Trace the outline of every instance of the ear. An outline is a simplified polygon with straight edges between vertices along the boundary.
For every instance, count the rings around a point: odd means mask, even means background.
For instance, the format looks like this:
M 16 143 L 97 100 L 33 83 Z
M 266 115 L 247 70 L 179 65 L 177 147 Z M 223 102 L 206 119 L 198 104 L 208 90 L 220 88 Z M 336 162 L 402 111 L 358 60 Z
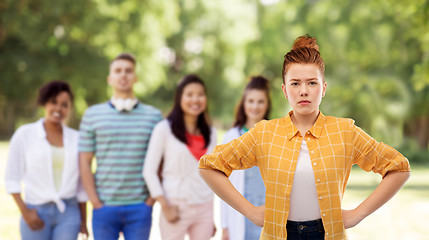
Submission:
M 109 74 L 106 79 L 107 79 L 108 86 L 109 84 L 111 87 L 112 83 L 111 82 L 110 71 Z
M 327 88 L 327 84 L 324 80 L 322 94 L 322 99 L 325 95 L 326 89 Z
M 282 84 L 282 91 L 286 99 L 288 99 L 287 92 L 286 93 L 286 88 L 285 84 Z

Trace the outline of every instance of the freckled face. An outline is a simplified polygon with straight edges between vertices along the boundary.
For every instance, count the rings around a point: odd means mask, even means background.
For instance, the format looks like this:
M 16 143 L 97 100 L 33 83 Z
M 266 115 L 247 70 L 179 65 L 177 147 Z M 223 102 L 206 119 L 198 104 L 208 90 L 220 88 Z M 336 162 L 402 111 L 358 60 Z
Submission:
M 288 100 L 293 109 L 294 113 L 305 115 L 317 113 L 319 112 L 319 106 L 326 90 L 326 82 L 324 82 L 323 77 L 317 65 L 315 64 L 293 64 L 289 66 L 285 76 L 285 82 L 282 86 L 283 93 Z

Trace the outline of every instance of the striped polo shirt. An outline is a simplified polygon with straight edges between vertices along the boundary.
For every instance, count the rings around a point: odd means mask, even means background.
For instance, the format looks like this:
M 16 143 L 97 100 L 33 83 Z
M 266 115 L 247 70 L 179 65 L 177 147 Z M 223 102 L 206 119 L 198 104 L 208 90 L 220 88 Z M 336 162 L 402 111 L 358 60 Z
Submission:
M 80 129 L 79 152 L 91 152 L 95 153 L 97 166 L 95 176 L 95 181 L 97 193 L 101 201 L 108 205 L 126 205 L 144 202 L 148 198 L 149 194 L 146 184 L 142 176 L 142 172 L 147 149 L 151 134 L 154 127 L 158 122 L 162 120 L 162 115 L 159 110 L 151 106 L 140 103 L 138 103 L 134 109 L 129 112 L 119 112 L 108 102 L 95 105 L 86 110 L 81 122 Z

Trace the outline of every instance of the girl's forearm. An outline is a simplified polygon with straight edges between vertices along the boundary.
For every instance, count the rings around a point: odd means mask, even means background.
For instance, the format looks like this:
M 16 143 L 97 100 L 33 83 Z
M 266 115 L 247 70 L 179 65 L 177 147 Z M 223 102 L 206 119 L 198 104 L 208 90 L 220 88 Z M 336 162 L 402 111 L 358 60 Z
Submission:
M 387 174 L 377 187 L 372 194 L 359 205 L 356 209 L 362 219 L 373 213 L 375 211 L 382 206 L 394 196 L 410 177 L 410 172 L 393 172 Z
M 202 178 L 213 191 L 216 194 L 224 201 L 236 210 L 245 216 L 249 218 L 252 213 L 254 207 L 243 195 L 239 193 L 229 180 L 225 175 L 225 174 L 217 170 L 199 169 L 199 173 Z

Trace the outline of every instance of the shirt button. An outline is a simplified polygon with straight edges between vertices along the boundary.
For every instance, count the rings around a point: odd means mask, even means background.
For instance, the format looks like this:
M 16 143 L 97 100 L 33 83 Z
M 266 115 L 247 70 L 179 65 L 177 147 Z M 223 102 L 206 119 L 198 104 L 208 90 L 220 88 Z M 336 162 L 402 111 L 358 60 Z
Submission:
M 317 182 L 320 182 L 320 179 L 317 179 Z
M 310 138 L 307 138 L 307 141 L 310 141 Z
M 323 199 L 323 197 L 321 196 L 319 196 L 319 199 Z
M 311 154 L 314 154 L 314 151 L 311 151 Z
M 314 162 L 313 165 L 316 166 L 318 164 Z
M 322 214 L 322 216 L 326 216 L 326 214 Z

